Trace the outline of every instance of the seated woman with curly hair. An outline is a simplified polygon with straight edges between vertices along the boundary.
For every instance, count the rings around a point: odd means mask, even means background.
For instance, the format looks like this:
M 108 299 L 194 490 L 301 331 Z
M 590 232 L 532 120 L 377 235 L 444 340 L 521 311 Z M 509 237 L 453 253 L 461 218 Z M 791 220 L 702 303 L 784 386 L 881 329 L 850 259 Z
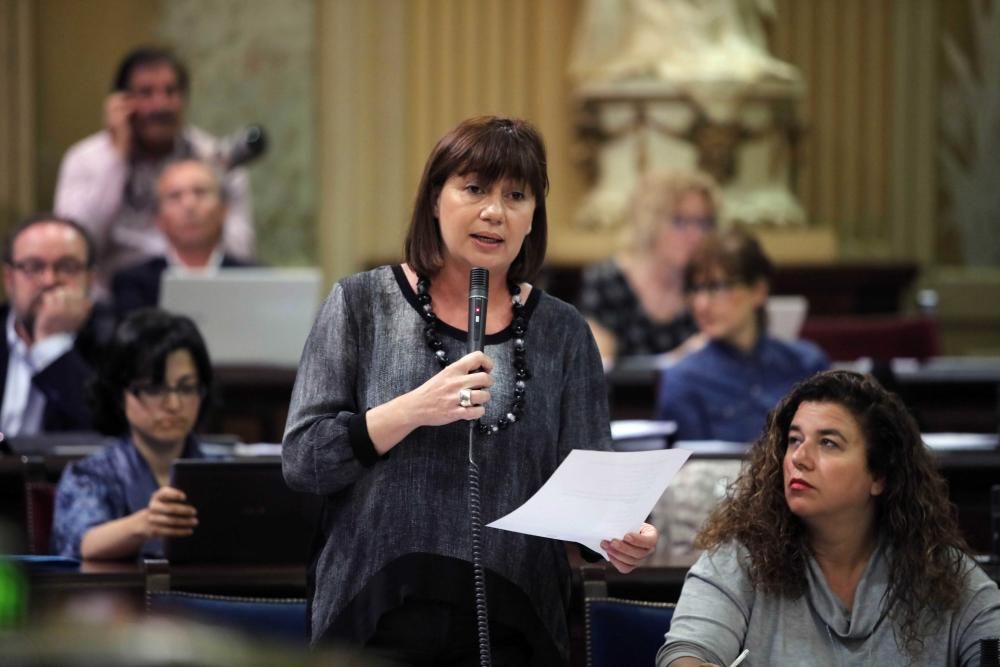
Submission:
M 711 514 L 695 544 L 706 550 L 689 572 L 666 641 L 657 656 L 657 667 L 696 667 L 704 663 L 729 665 L 744 648 L 750 652 L 744 665 L 978 665 L 979 640 L 1000 635 L 1000 590 L 969 556 L 947 496 L 946 487 L 914 421 L 899 399 L 868 377 L 848 371 L 826 371 L 796 385 L 769 415 L 767 429 L 751 450 L 749 460 L 725 501 Z

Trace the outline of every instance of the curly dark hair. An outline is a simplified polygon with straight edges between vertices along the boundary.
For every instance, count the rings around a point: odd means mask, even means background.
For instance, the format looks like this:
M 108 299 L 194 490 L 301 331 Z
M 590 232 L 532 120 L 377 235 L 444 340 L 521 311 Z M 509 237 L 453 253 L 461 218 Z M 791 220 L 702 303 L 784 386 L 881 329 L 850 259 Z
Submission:
M 947 486 L 921 436 L 915 420 L 896 395 L 890 393 L 869 376 L 839 369 L 817 374 L 797 384 L 768 415 L 766 429 L 750 449 L 749 460 L 724 501 L 710 515 L 694 543 L 701 549 L 712 549 L 730 540 L 739 542 L 750 552 L 749 575 L 756 589 L 793 598 L 803 595 L 806 587 L 806 563 L 811 549 L 805 524 L 789 510 L 784 493 L 783 464 L 791 421 L 802 402 L 834 403 L 849 411 L 858 423 L 866 443 L 868 468 L 875 479 L 884 479 L 884 490 L 876 499 L 875 526 L 881 541 L 889 548 L 892 560 L 885 602 L 893 620 L 898 643 L 912 658 L 922 654 L 924 626 L 935 616 L 925 612 L 956 609 L 967 572 L 963 556 L 970 552 L 959 530 L 955 510 L 948 497 Z

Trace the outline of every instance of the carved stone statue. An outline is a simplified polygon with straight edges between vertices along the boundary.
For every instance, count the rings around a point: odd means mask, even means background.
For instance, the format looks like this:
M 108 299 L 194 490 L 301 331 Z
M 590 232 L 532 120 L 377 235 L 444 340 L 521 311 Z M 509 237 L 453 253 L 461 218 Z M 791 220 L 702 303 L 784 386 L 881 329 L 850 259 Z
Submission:
M 774 17 L 772 0 L 586 0 L 578 28 L 570 70 L 578 84 L 603 83 L 632 79 L 653 79 L 675 83 L 694 82 L 743 82 L 751 84 L 770 79 L 795 83 L 799 77 L 797 70 L 768 53 L 762 17 Z
M 585 0 L 577 27 L 570 67 L 580 105 L 579 133 L 583 155 L 595 183 L 577 217 L 581 226 L 605 227 L 617 224 L 637 175 L 658 167 L 698 167 L 715 177 L 724 193 L 723 222 L 792 224 L 804 222 L 804 213 L 791 191 L 800 129 L 795 109 L 804 87 L 797 69 L 768 53 L 764 21 L 774 16 L 773 0 Z

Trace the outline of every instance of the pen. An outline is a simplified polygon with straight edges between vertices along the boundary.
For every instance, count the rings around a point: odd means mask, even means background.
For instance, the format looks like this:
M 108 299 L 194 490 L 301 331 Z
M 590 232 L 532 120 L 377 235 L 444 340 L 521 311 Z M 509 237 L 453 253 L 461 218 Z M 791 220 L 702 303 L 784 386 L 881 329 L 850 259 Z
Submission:
M 744 649 L 737 657 L 728 667 L 737 667 L 741 663 L 742 663 L 749 653 L 749 649 Z

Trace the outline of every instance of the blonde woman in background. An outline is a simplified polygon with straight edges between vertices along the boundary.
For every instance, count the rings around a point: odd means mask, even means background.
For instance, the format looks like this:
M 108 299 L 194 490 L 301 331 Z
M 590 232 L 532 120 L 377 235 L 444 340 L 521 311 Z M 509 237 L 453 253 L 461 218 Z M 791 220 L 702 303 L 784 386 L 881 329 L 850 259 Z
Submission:
M 639 179 L 628 206 L 622 250 L 609 260 L 589 267 L 585 270 L 578 305 L 591 328 L 606 367 L 619 357 L 673 352 L 679 355 L 700 345 L 696 324 L 686 308 L 683 281 L 683 270 L 693 249 L 706 233 L 715 229 L 719 203 L 718 189 L 711 177 L 701 171 L 658 171 L 649 173 Z

